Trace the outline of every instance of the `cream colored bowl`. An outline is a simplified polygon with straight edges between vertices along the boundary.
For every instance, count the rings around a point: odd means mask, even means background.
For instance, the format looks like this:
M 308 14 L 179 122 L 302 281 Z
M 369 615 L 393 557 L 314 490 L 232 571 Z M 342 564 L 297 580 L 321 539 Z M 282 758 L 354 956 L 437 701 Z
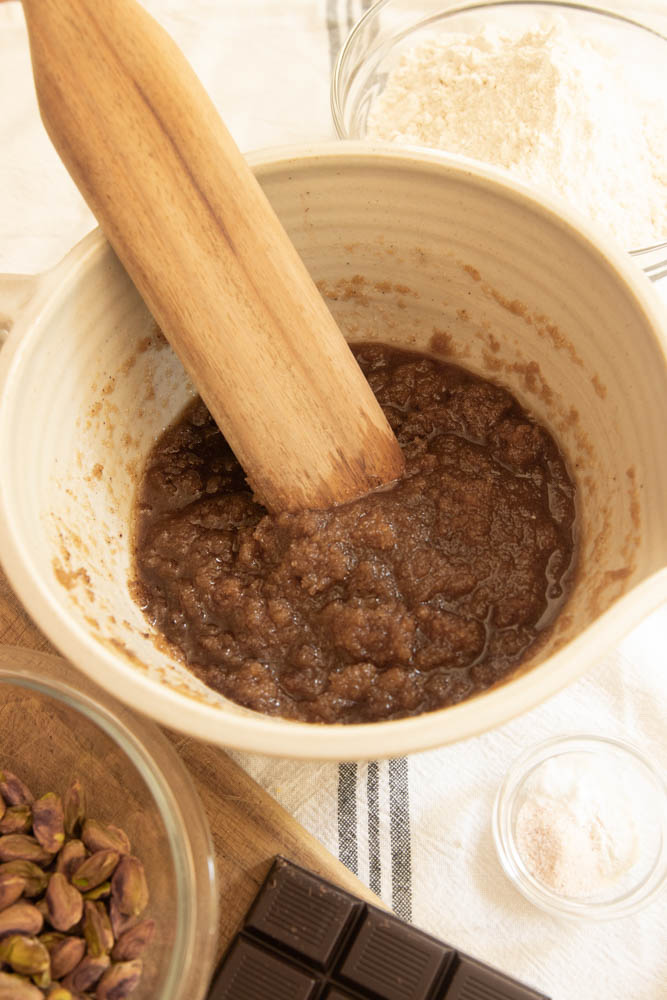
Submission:
M 32 281 L 5 281 L 2 300 L 13 325 L 0 356 L 0 553 L 9 579 L 34 619 L 64 655 L 117 697 L 163 724 L 220 745 L 284 756 L 347 759 L 396 755 L 454 741 L 491 728 L 548 697 L 587 668 L 667 595 L 667 464 L 664 460 L 667 395 L 666 329 L 657 296 L 635 263 L 619 250 L 604 250 L 596 234 L 487 168 L 466 165 L 439 155 L 338 144 L 310 150 L 275 152 L 254 158 L 257 175 L 349 340 L 377 339 L 437 353 L 506 384 L 528 408 L 556 432 L 580 487 L 581 564 L 570 601 L 545 646 L 512 680 L 457 706 L 405 720 L 343 727 L 296 723 L 245 711 L 207 689 L 156 640 L 129 592 L 132 503 L 141 465 L 156 438 L 194 392 L 102 235 L 93 232 L 53 271 Z

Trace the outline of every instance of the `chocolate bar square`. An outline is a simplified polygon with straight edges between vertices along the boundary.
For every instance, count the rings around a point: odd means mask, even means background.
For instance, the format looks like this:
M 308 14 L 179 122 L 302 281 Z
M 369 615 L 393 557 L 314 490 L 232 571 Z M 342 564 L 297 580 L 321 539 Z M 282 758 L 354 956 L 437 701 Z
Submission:
M 208 1000 L 549 1000 L 548 997 L 415 928 L 378 907 L 372 906 L 315 874 L 278 857 L 243 924 L 227 952 L 212 985 Z
M 240 937 L 234 943 L 216 980 L 213 996 L 218 1000 L 258 1000 L 262 998 L 274 1000 L 314 1000 L 318 985 L 317 980 L 302 969 L 295 967 L 249 940 Z
M 454 951 L 395 917 L 375 909 L 369 909 L 340 968 L 340 978 L 373 996 L 377 995 L 387 1000 L 412 1000 L 417 997 L 431 996 L 433 988 L 445 966 L 454 958 Z
M 536 995 L 534 991 L 494 969 L 466 956 L 462 956 L 446 992 L 446 1000 L 486 1000 L 491 997 L 495 1000 L 534 1000 Z
M 268 879 L 263 890 L 254 903 L 247 918 L 246 928 L 310 962 L 318 969 L 327 969 L 347 928 L 362 908 L 361 902 L 319 878 L 293 866 L 280 868 L 273 877 Z

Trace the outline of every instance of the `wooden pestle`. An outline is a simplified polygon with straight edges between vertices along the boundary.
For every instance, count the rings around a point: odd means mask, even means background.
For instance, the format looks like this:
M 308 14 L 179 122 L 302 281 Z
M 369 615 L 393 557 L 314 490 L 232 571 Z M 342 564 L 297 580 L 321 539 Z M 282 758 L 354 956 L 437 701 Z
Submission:
M 55 147 L 161 329 L 171 343 L 243 467 L 256 496 L 273 512 L 326 507 L 358 497 L 400 476 L 404 463 L 398 444 L 357 363 L 297 253 L 196 75 L 167 33 L 133 0 L 23 0 L 30 42 L 34 78 L 42 119 Z

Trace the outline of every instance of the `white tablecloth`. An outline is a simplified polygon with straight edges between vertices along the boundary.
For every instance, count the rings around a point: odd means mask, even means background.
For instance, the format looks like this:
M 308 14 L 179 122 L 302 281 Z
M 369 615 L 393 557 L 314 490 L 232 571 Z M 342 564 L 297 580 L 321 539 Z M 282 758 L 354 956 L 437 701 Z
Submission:
M 300 821 L 404 917 L 469 952 L 537 986 L 557 1000 L 660 1000 L 667 998 L 667 893 L 639 914 L 606 924 L 573 924 L 543 915 L 523 899 L 507 881 L 494 854 L 489 821 L 492 801 L 503 772 L 524 747 L 549 736 L 576 730 L 630 738 L 665 768 L 667 760 L 667 606 L 657 612 L 582 679 L 531 712 L 493 732 L 455 746 L 395 761 L 339 765 L 305 764 L 237 754 L 244 767 Z M 193 63 L 242 149 L 333 138 L 328 99 L 330 60 L 352 20 L 370 3 L 364 0 L 147 0 L 146 5 L 172 34 Z M 0 271 L 38 272 L 55 263 L 94 223 L 42 130 L 34 97 L 25 30 L 19 4 L 0 5 Z M 667 33 L 667 2 L 661 0 L 609 4 Z

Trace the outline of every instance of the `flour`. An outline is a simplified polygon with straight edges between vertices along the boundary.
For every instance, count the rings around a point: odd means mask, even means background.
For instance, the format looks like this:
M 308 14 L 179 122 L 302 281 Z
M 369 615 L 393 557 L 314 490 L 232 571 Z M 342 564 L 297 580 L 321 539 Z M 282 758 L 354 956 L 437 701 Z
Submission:
M 635 821 L 641 813 L 633 795 L 624 785 L 623 776 L 614 762 L 601 761 L 585 754 L 568 754 L 548 760 L 534 776 L 516 819 L 515 838 L 518 851 L 527 870 L 539 881 L 559 894 L 573 898 L 592 897 L 618 882 L 638 861 L 640 834 Z
M 667 239 L 667 120 L 664 91 L 649 71 L 576 35 L 563 20 L 513 36 L 487 28 L 474 35 L 450 34 L 435 36 L 406 51 L 368 112 L 367 137 L 407 144 L 425 145 L 468 156 L 505 169 L 517 179 L 566 199 L 571 205 L 602 226 L 627 249 L 644 247 Z

